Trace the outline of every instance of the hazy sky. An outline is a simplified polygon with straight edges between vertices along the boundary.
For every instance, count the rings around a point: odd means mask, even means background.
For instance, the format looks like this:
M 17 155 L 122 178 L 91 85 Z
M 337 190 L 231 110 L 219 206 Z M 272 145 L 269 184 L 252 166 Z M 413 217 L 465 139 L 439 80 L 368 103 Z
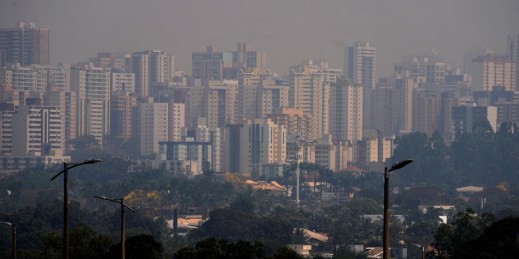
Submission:
M 343 68 L 343 47 L 359 40 L 368 41 L 377 48 L 377 69 L 383 76 L 391 73 L 394 63 L 402 60 L 403 55 L 424 54 L 430 49 L 434 49 L 454 66 L 461 67 L 464 52 L 484 45 L 500 53 L 505 53 L 507 33 L 519 33 L 519 0 L 289 0 L 56 0 L 0 0 L 0 28 L 12 28 L 17 21 L 32 21 L 40 26 L 49 28 L 51 35 L 51 63 L 84 61 L 102 51 L 137 51 L 147 49 L 159 49 L 175 54 L 177 69 L 191 71 L 191 52 L 204 50 L 207 45 L 215 45 L 221 50 L 234 51 L 237 42 L 248 42 L 252 49 L 266 51 L 268 66 L 280 74 L 287 74 L 289 65 L 297 64 L 304 59 L 327 59 L 334 68 Z

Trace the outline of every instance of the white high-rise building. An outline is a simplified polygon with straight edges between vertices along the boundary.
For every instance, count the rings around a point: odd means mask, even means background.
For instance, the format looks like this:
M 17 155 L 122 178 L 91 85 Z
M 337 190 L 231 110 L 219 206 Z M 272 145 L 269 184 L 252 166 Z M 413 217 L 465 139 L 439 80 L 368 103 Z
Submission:
M 148 98 L 146 103 L 139 103 L 139 116 L 140 148 L 140 155 L 145 156 L 159 153 L 159 141 L 168 141 L 169 136 L 168 131 L 169 122 L 168 119 L 168 103 L 155 103 L 152 98 Z
M 271 79 L 271 75 L 270 71 L 263 73 L 259 73 L 259 69 L 250 73 L 241 72 L 238 81 L 238 95 L 236 99 L 236 109 L 237 113 L 235 116 L 246 119 L 265 118 L 267 115 L 272 113 L 282 107 L 288 107 L 288 87 L 276 85 L 275 81 Z
M 12 126 L 13 122 L 13 118 L 15 111 L 14 104 L 10 104 L 0 108 L 0 155 L 7 156 L 12 155 L 13 135 L 13 128 Z
M 185 103 L 175 103 L 172 97 L 169 102 L 169 106 L 168 119 L 169 123 L 168 134 L 168 141 L 181 141 L 181 129 L 186 126 L 185 119 Z
M 30 91 L 37 92 L 43 95 L 47 88 L 56 87 L 61 91 L 70 91 L 70 66 L 62 64 L 58 66 L 46 65 L 34 65 L 23 67 L 18 64 L 14 64 L 4 68 L 0 69 L 0 84 L 7 85 L 18 91 Z
M 349 80 L 338 80 L 336 84 L 331 84 L 330 105 L 330 132 L 332 135 L 334 140 L 347 140 L 351 143 L 357 143 L 355 142 L 362 139 L 362 127 L 363 105 L 363 89 L 360 84 L 356 84 Z
M 101 68 L 90 64 L 90 66 L 71 68 L 71 88 L 76 94 L 76 98 L 77 111 L 76 109 L 77 137 L 90 135 L 95 137 L 99 144 L 103 143 L 104 137 L 110 133 L 110 73 L 109 69 Z
M 187 107 L 189 116 L 188 123 L 191 126 L 196 126 L 198 118 L 206 118 L 208 128 L 223 128 L 227 124 L 232 124 L 235 120 L 235 106 L 237 91 L 237 84 L 232 84 L 219 81 L 215 81 L 209 80 L 205 85 L 197 84 L 189 88 L 189 95 Z
M 513 34 L 508 36 L 508 54 L 515 64 L 516 71 L 515 78 L 515 84 L 516 82 L 515 90 L 519 90 L 519 33 L 515 34 Z
M 23 67 L 19 64 L 15 64 L 2 69 L 1 68 L 0 79 L 0 84 L 12 87 L 13 90 L 18 91 L 30 91 L 43 93 L 45 90 L 45 88 L 38 84 L 37 72 L 30 67 Z M 39 85 L 42 89 L 38 89 Z
M 344 72 L 347 79 L 353 80 L 354 83 L 362 85 L 364 89 L 363 94 L 363 127 L 368 128 L 372 128 L 371 90 L 374 88 L 377 81 L 376 70 L 376 49 L 367 42 L 357 42 L 352 46 L 345 48 L 345 57 Z
M 511 58 L 504 56 L 487 55 L 478 57 L 472 60 L 472 63 L 469 67 L 469 72 L 472 77 L 472 89 L 479 91 L 492 91 L 494 86 L 503 86 L 507 91 L 511 91 L 515 90 L 516 63 Z
M 20 105 L 13 117 L 12 125 L 14 134 L 12 136 L 12 156 L 36 156 L 49 155 L 53 152 L 57 152 L 58 154 L 62 154 L 65 148 L 64 133 L 64 117 L 61 116 L 59 107 L 53 106 L 49 106 L 33 105 L 29 106 L 25 105 Z
M 312 133 L 308 135 L 313 140 L 320 139 L 323 135 L 328 133 L 330 88 L 329 83 L 324 81 L 324 76 L 320 70 L 305 66 L 300 68 L 294 67 L 291 68 L 289 76 L 289 106 L 293 108 L 298 108 L 303 110 L 304 114 L 311 116 L 315 124 L 312 126 Z

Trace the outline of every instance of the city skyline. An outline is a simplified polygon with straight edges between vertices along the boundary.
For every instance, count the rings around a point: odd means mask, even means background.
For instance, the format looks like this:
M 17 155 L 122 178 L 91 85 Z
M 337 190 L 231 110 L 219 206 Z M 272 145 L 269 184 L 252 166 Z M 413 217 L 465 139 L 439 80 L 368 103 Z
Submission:
M 233 51 L 236 42 L 248 42 L 255 50 L 267 52 L 267 67 L 280 74 L 288 75 L 288 67 L 305 59 L 327 59 L 332 67 L 342 68 L 343 49 L 359 40 L 370 42 L 377 50 L 377 71 L 380 76 L 386 76 L 392 73 L 393 64 L 402 61 L 403 56 L 426 54 L 431 49 L 435 49 L 449 64 L 462 69 L 464 53 L 480 46 L 485 46 L 500 54 L 507 54 L 505 40 L 508 34 L 516 33 L 519 21 L 514 15 L 519 12 L 519 3 L 513 0 L 502 0 L 495 2 L 462 0 L 454 2 L 444 0 L 438 1 L 411 1 L 401 0 L 388 2 L 368 1 L 328 1 L 322 4 L 311 1 L 263 1 L 243 3 L 230 0 L 208 1 L 167 2 L 156 0 L 151 4 L 137 3 L 118 0 L 104 1 L 73 2 L 60 0 L 38 1 L 7 1 L 0 4 L 0 28 L 11 28 L 18 21 L 33 22 L 44 28 L 49 28 L 51 41 L 51 63 L 73 63 L 87 60 L 98 52 L 132 52 L 144 49 L 159 49 L 174 55 L 179 70 L 191 72 L 191 53 L 203 49 L 208 45 L 213 45 L 224 51 Z

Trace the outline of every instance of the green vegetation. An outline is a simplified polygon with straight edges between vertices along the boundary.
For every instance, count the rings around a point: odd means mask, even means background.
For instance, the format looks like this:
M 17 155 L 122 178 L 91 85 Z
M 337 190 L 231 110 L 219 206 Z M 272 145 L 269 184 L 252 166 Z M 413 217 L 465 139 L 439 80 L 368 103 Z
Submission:
M 220 176 L 211 171 L 190 179 L 159 170 L 128 171 L 130 164 L 90 145 L 91 140 L 86 138 L 77 140 L 86 149 L 75 153 L 76 158 L 90 158 L 94 154 L 103 159 L 102 163 L 76 168 L 69 173 L 70 204 L 69 209 L 71 258 L 117 258 L 120 245 L 119 206 L 92 198 L 98 195 L 125 199 L 137 212 L 126 212 L 127 250 L 141 258 L 205 258 L 210 253 L 215 258 L 299 258 L 285 245 L 309 241 L 303 229 L 327 234 L 328 242 L 312 242 L 312 253 L 333 252 L 336 258 L 365 258 L 366 254 L 355 254 L 347 249 L 349 245 L 382 246 L 382 221 L 368 219 L 362 215 L 382 215 L 382 192 L 383 180 L 381 172 L 370 172 L 356 175 L 343 172 L 334 172 L 313 164 L 301 164 L 301 204 L 296 208 L 294 187 L 291 194 L 254 189 L 244 184 L 244 178 L 234 175 Z M 428 255 L 442 258 L 473 258 L 472 252 L 494 251 L 494 255 L 504 258 L 518 250 L 514 236 L 519 232 L 517 226 L 519 211 L 519 131 L 516 125 L 504 124 L 497 133 L 492 133 L 483 122 L 470 134 L 463 135 L 448 147 L 437 133 L 430 137 L 420 133 L 414 133 L 397 138 L 398 147 L 392 160 L 415 159 L 414 163 L 391 175 L 391 187 L 398 187 L 398 192 L 391 192 L 392 215 L 406 215 L 405 221 L 391 218 L 390 242 L 393 247 L 399 246 L 401 242 L 434 245 L 435 250 Z M 61 256 L 62 202 L 62 178 L 50 181 L 52 176 L 61 170 L 61 166 L 26 170 L 0 179 L 0 221 L 8 221 L 17 223 L 18 256 L 22 258 L 57 258 Z M 172 220 L 175 208 L 182 215 L 202 214 L 208 221 L 186 235 L 179 235 L 166 227 L 165 220 Z M 485 186 L 485 191 L 464 201 L 459 199 L 455 189 L 467 185 Z M 11 237 L 7 226 L 1 225 L 7 230 L 0 230 L 0 258 L 9 258 Z M 288 169 L 284 177 L 275 180 L 286 186 L 293 186 L 296 180 L 293 170 Z M 429 207 L 436 204 L 456 206 L 456 210 L 447 212 Z M 416 247 L 408 246 L 409 257 L 418 257 L 420 252 Z M 439 224 L 439 215 L 449 215 L 449 224 Z M 428 206 L 427 213 L 417 210 L 418 204 Z M 478 207 L 482 197 L 487 201 L 484 208 Z

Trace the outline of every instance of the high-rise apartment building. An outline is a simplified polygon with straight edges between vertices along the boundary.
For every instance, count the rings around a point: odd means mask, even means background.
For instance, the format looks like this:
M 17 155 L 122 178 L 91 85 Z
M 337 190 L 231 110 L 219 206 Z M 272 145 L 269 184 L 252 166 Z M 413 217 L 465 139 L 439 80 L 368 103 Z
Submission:
M 49 87 L 56 87 L 61 91 L 70 91 L 70 66 L 62 64 L 58 66 L 46 65 L 38 65 L 22 66 L 19 64 L 13 64 L 0 69 L 0 85 L 8 86 L 17 91 L 29 91 L 36 92 L 42 95 Z
M 516 63 L 511 58 L 504 56 L 487 55 L 478 57 L 472 60 L 473 61 L 469 68 L 469 72 L 472 77 L 472 89 L 478 91 L 492 91 L 494 86 L 504 86 L 505 90 L 510 91 L 515 90 L 516 82 Z
M 67 151 L 70 143 L 70 136 L 66 134 L 69 133 L 70 129 L 75 129 L 75 124 L 73 127 L 70 122 L 76 120 L 70 120 L 70 116 L 67 116 L 71 108 L 67 106 L 67 93 L 71 93 L 60 90 L 58 86 L 55 85 L 48 88 L 44 96 L 43 102 L 43 106 L 52 107 L 57 107 L 59 110 L 59 115 L 62 119 L 62 123 L 61 128 L 64 132 L 61 132 L 63 144 L 65 149 L 61 151 Z M 75 107 L 72 108 L 75 110 Z
M 519 90 L 519 33 L 515 34 L 513 34 L 508 36 L 508 54 L 509 56 L 515 64 L 516 72 L 515 76 L 515 80 L 516 86 L 515 84 L 514 90 Z
M 206 52 L 192 52 L 192 79 L 211 80 L 224 80 L 224 68 L 231 68 L 233 64 L 233 52 L 220 52 L 213 46 L 208 46 Z
M 134 134 L 133 130 L 134 116 L 137 106 L 137 101 L 136 97 L 134 93 L 130 93 L 126 91 L 117 91 L 111 93 L 110 100 L 110 134 L 111 136 L 119 139 L 126 140 L 130 139 Z
M 76 109 L 77 137 L 90 135 L 95 137 L 99 144 L 103 144 L 104 139 L 110 132 L 110 71 L 104 68 L 96 67 L 92 64 L 88 66 L 82 67 L 75 67 L 71 69 L 71 88 L 76 94 L 76 98 L 77 111 Z
M 435 91 L 430 91 L 423 89 L 416 89 L 413 93 L 413 101 L 412 105 L 413 109 L 412 126 L 412 130 L 415 132 L 421 132 L 425 133 L 430 137 L 438 128 L 439 119 L 440 111 L 440 96 L 439 92 Z
M 344 72 L 347 78 L 353 80 L 353 82 L 357 84 L 361 84 L 365 87 L 374 88 L 376 81 L 376 48 L 371 46 L 369 42 L 357 42 L 352 46 L 345 48 L 345 57 Z
M 265 118 L 267 115 L 272 113 L 282 107 L 288 107 L 288 87 L 276 85 L 275 81 L 271 79 L 270 72 L 261 73 L 257 70 L 255 70 L 249 74 L 241 70 L 238 81 L 238 95 L 236 99 L 236 117 L 246 119 Z
M 395 124 L 397 121 L 396 114 L 397 116 L 397 105 L 395 105 L 396 101 L 395 99 L 397 90 L 394 87 L 395 81 L 393 80 L 378 82 L 373 92 L 373 129 L 377 130 L 381 132 L 383 136 L 389 136 L 393 135 L 399 131 Z
M 315 140 L 320 139 L 323 135 L 328 133 L 329 113 L 330 88 L 329 83 L 324 81 L 324 77 L 320 70 L 305 66 L 301 67 L 292 67 L 289 74 L 289 107 L 302 109 L 305 115 L 311 116 L 314 122 L 311 134 L 309 134 L 310 140 Z
M 186 127 L 185 118 L 185 103 L 176 103 L 173 98 L 170 98 L 168 105 L 168 125 L 169 123 L 168 130 L 168 141 L 181 141 L 181 132 L 182 128 Z
M 112 93 L 122 91 L 130 93 L 135 93 L 135 75 L 136 74 L 132 73 L 112 72 L 111 77 L 111 84 L 110 88 Z
M 353 143 L 362 139 L 363 96 L 363 88 L 361 84 L 356 84 L 350 80 L 340 79 L 335 83 L 331 83 L 329 127 L 334 140 L 347 140 Z
M 224 168 L 225 172 L 240 173 L 249 173 L 253 175 L 258 175 L 262 170 L 262 165 L 274 163 L 283 163 L 286 159 L 286 129 L 281 125 L 277 125 L 271 121 L 258 119 L 254 121 L 249 121 L 243 124 L 228 125 L 225 129 Z
M 195 141 L 203 142 L 207 142 L 211 143 L 212 147 L 212 164 L 210 165 L 210 169 L 216 172 L 223 172 L 224 157 L 223 154 L 223 147 L 225 142 L 224 139 L 224 128 L 211 128 L 203 126 L 199 126 L 195 128 Z
M 169 125 L 168 118 L 169 120 L 168 111 L 168 103 L 155 103 L 151 97 L 147 98 L 147 102 L 141 103 L 139 105 L 139 121 L 140 143 L 140 155 L 145 156 L 159 153 L 159 142 L 164 141 L 168 141 L 168 129 Z
M 14 91 L 28 91 L 44 93 L 45 88 L 39 89 L 38 81 L 37 72 L 30 67 L 24 67 L 19 64 L 15 64 L 1 69 L 0 78 L 0 82 L 2 85 L 11 87 Z
M 250 51 L 248 47 L 250 46 L 246 43 L 237 43 L 237 51 L 233 52 L 233 67 L 237 68 L 254 69 L 261 71 L 264 71 L 266 68 L 266 53 L 261 51 Z
M 346 78 L 352 80 L 356 84 L 360 84 L 364 87 L 363 94 L 363 128 L 372 128 L 372 110 L 371 93 L 377 81 L 376 70 L 376 48 L 372 46 L 367 42 L 358 41 L 352 46 L 345 48 L 344 63 L 344 71 Z
M 434 83 L 439 84 L 445 82 L 445 78 L 447 74 L 447 64 L 443 62 L 441 57 L 432 49 L 429 54 L 423 55 L 419 55 L 404 57 L 404 61 L 395 65 L 394 73 L 402 78 L 411 79 L 415 80 L 416 83 Z
M 236 51 L 219 51 L 213 46 L 208 46 L 206 52 L 192 52 L 192 79 L 210 80 L 237 79 L 242 71 L 249 72 L 254 70 L 262 72 L 266 72 L 266 52 L 249 50 L 249 45 L 246 43 L 238 43 Z
M 131 53 L 125 53 L 103 52 L 99 52 L 96 57 L 89 59 L 89 62 L 93 63 L 96 67 L 100 67 L 113 69 L 120 72 L 126 71 L 130 71 L 132 69 L 127 65 L 130 65 L 131 57 Z
M 44 84 L 46 89 L 53 87 L 57 87 L 61 91 L 70 91 L 70 66 L 65 64 L 59 64 L 58 66 L 48 65 L 32 65 L 31 68 L 37 72 L 38 85 Z M 38 86 L 38 89 L 43 88 L 43 87 Z
M 395 121 L 393 122 L 400 133 L 408 133 L 412 132 L 413 118 L 413 101 L 414 91 L 417 87 L 416 81 L 412 79 L 402 78 L 396 78 L 395 81 L 395 96 L 393 106 L 394 104 L 396 112 L 395 117 Z
M 237 84 L 226 82 L 209 80 L 204 83 L 206 84 L 196 84 L 193 86 L 189 87 L 187 106 L 189 118 L 187 120 L 192 127 L 197 126 L 197 120 L 204 117 L 207 121 L 206 125 L 210 128 L 223 128 L 227 124 L 233 124 L 235 121 L 235 107 L 237 91 Z
M 13 143 L 12 139 L 13 135 L 13 129 L 12 125 L 13 121 L 13 117 L 15 113 L 15 108 L 13 103 L 1 103 L 0 106 L 0 155 L 7 156 L 12 155 L 12 147 Z
M 143 97 L 154 96 L 155 92 L 152 86 L 156 83 L 166 83 L 171 81 L 174 76 L 174 56 L 163 51 L 153 50 L 147 50 L 149 51 L 137 52 L 132 53 L 131 58 L 131 72 L 135 74 L 135 89 L 137 97 Z
M 23 66 L 28 66 L 32 64 L 42 64 L 46 65 L 50 64 L 50 45 L 49 30 L 46 28 L 39 28 L 33 23 L 18 22 L 15 28 L 5 29 L 0 29 L 0 68 L 10 64 L 14 64 L 18 63 Z
M 53 106 L 42 106 L 40 101 L 40 105 L 20 105 L 13 116 L 12 129 L 16 133 L 12 135 L 12 156 L 36 156 L 49 155 L 55 152 L 62 154 L 65 148 L 64 133 L 64 119 L 61 115 L 59 107 Z
M 285 107 L 279 109 L 276 113 L 270 114 L 267 117 L 271 120 L 278 125 L 283 125 L 287 130 L 287 134 L 295 137 L 296 136 L 301 139 L 310 139 L 309 134 L 313 133 L 312 129 L 314 122 L 309 115 L 305 114 L 302 109 L 298 109 L 294 108 Z

